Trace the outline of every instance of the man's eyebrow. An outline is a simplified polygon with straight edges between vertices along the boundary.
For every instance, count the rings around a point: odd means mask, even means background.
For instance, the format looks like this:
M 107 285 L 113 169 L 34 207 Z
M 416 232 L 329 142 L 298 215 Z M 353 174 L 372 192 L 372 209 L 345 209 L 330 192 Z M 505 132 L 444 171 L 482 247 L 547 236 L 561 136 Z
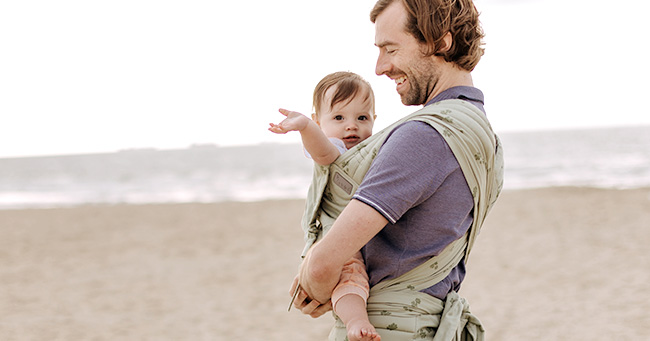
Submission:
M 390 41 L 383 41 L 385 42 L 375 43 L 375 45 L 376 47 L 381 48 L 391 45 L 397 45 L 397 43 Z

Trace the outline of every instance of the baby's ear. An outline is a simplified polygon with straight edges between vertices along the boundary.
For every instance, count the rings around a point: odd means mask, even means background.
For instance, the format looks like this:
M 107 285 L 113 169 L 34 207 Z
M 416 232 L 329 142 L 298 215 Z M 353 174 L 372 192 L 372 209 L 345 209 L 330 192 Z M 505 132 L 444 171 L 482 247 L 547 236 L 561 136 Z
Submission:
M 313 121 L 319 126 L 320 126 L 320 121 L 319 123 L 318 116 L 314 113 L 312 113 L 311 116 Z

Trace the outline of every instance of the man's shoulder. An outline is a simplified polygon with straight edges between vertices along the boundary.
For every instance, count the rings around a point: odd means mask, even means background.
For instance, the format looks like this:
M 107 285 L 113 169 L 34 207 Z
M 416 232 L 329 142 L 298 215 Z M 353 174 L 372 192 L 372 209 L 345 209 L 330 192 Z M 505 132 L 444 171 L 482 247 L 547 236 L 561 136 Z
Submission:
M 415 120 L 411 120 L 402 123 L 395 127 L 390 133 L 386 141 L 393 139 L 408 141 L 415 143 L 419 141 L 424 144 L 428 140 L 435 141 L 439 141 L 441 137 L 440 133 L 433 127 L 425 122 Z
M 453 158 L 453 154 L 450 149 L 446 141 L 439 131 L 427 123 L 419 121 L 407 121 L 396 127 L 387 138 L 379 152 L 386 158 L 390 159 L 401 160 L 416 163 L 444 162 L 448 159 Z M 408 155 L 417 155 L 417 157 L 408 159 Z

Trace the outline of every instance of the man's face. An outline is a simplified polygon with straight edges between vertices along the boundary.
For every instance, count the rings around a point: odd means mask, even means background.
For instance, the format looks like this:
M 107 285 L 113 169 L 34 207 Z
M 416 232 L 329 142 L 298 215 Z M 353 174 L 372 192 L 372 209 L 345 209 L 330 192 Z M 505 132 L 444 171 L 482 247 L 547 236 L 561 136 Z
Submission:
M 411 34 L 406 31 L 405 26 L 407 19 L 407 13 L 401 1 L 394 1 L 375 19 L 375 44 L 379 49 L 379 55 L 377 60 L 376 75 L 386 75 L 397 83 L 396 89 L 401 98 L 402 103 L 406 105 L 422 105 L 432 98 L 434 88 L 438 82 L 440 71 L 436 64 L 436 57 L 426 57 L 423 52 L 424 46 Z

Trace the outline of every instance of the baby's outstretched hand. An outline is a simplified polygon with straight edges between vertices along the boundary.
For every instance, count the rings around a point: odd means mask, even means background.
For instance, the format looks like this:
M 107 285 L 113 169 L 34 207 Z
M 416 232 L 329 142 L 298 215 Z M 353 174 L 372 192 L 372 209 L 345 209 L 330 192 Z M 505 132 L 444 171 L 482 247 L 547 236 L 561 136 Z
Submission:
M 300 131 L 304 129 L 308 124 L 310 120 L 309 118 L 302 114 L 294 111 L 290 111 L 285 109 L 279 109 L 279 112 L 285 116 L 286 118 L 278 124 L 270 123 L 270 127 L 268 130 L 274 133 L 279 134 L 284 134 L 290 131 Z

